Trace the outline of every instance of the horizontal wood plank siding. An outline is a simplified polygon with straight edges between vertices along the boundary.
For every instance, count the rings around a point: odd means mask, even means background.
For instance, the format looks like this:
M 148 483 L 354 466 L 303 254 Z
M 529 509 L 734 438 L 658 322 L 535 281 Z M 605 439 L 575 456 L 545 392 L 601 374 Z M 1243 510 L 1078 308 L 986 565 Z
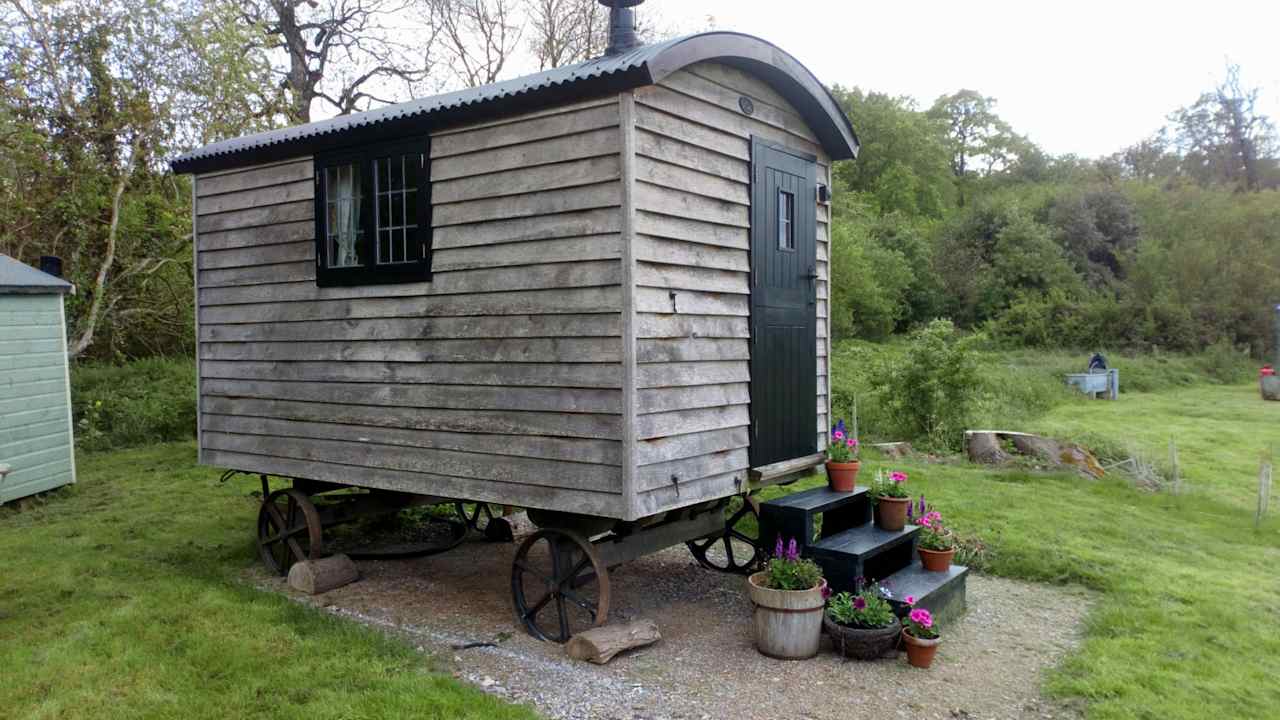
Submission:
M 818 157 L 818 177 L 826 181 L 830 162 L 798 112 L 767 84 L 741 70 L 714 63 L 702 63 L 672 75 L 660 85 L 636 90 L 636 295 L 638 339 L 638 506 L 650 513 L 736 492 L 747 483 L 750 409 L 750 143 L 753 135 Z M 827 424 L 827 210 L 818 207 L 818 336 L 818 432 Z M 737 100 L 744 95 L 752 98 L 756 111 L 749 117 L 740 111 Z
M 0 463 L 11 466 L 11 471 L 0 483 L 0 504 L 74 482 L 73 443 L 70 414 L 61 295 L 0 295 Z
M 621 491 L 621 262 L 619 121 L 616 96 L 509 119 L 441 131 L 431 141 L 433 279 L 430 283 L 323 288 L 316 287 L 311 161 L 304 159 L 198 178 L 197 202 L 202 447 L 204 462 L 225 467 L 474 500 L 620 516 L 625 512 Z M 716 336 L 738 332 L 736 327 L 706 327 Z M 654 326 L 655 337 L 670 335 L 673 329 Z

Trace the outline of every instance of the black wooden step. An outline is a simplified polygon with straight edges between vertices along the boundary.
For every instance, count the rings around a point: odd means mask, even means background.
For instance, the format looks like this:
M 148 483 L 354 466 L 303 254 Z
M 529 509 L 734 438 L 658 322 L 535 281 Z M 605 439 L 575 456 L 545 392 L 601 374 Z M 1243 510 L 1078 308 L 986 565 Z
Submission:
M 905 601 L 906 596 L 913 596 L 916 600 L 915 606 L 927 609 L 943 623 L 959 617 L 965 610 L 966 579 L 969 572 L 967 567 L 953 564 L 948 572 L 928 572 L 917 562 L 882 579 L 881 583 L 894 594 L 891 601 L 900 615 L 905 615 L 908 611 Z
M 871 518 L 871 506 L 867 487 L 857 487 L 850 493 L 835 492 L 825 486 L 799 492 L 791 493 L 763 503 L 760 508 L 760 538 L 770 553 L 778 537 L 782 537 L 785 543 L 794 537 L 803 549 L 817 539 L 830 536 L 869 522 Z M 819 516 L 821 530 L 817 532 Z
M 870 522 L 823 538 L 807 549 L 806 554 L 820 564 L 833 592 L 856 590 L 857 578 L 879 580 L 909 566 L 913 561 L 915 550 L 915 540 L 920 528 L 911 524 L 899 531 L 883 530 Z

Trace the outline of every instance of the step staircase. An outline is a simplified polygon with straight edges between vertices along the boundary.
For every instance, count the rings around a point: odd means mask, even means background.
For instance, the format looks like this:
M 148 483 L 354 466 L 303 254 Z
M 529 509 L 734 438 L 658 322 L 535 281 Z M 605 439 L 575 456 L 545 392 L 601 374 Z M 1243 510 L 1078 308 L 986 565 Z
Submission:
M 956 618 L 965 611 L 965 586 L 968 568 L 953 564 L 948 572 L 929 572 L 924 570 L 917 556 L 916 545 L 920 527 L 908 524 L 902 531 L 886 531 L 873 524 L 871 498 L 867 488 L 859 486 L 852 493 L 841 493 L 822 487 L 783 496 L 760 505 L 760 538 L 770 552 L 778 537 L 797 540 L 803 556 L 812 559 L 821 566 L 832 592 L 854 591 L 858 577 L 878 581 L 892 593 L 891 601 L 899 615 L 905 615 L 907 607 L 903 599 L 909 595 L 916 597 L 916 606 L 928 609 L 943 622 Z

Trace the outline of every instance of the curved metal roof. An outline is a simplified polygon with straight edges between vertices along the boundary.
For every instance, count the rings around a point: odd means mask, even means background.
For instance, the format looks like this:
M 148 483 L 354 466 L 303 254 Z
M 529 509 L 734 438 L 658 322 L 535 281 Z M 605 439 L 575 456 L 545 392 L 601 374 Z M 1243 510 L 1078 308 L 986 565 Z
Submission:
M 807 68 L 785 51 L 755 36 L 729 32 L 709 32 L 646 45 L 616 56 L 608 56 L 484 86 L 414 100 L 364 112 L 212 143 L 174 159 L 170 165 L 176 173 L 204 172 L 310 154 L 323 149 L 374 140 L 392 133 L 412 133 L 543 108 L 599 94 L 654 84 L 684 67 L 709 59 L 733 65 L 763 79 L 795 106 L 833 159 L 854 158 L 859 144 L 850 122 L 828 91 Z

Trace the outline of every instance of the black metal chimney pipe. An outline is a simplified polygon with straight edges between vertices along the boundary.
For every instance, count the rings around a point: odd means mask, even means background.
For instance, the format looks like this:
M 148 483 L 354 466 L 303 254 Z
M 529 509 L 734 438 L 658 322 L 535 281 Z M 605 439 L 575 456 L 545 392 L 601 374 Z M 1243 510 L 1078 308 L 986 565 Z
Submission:
M 631 9 L 645 0 L 599 0 L 600 4 L 610 8 L 609 44 L 606 50 L 606 56 L 613 56 L 620 55 L 642 45 L 637 35 L 634 11 Z

